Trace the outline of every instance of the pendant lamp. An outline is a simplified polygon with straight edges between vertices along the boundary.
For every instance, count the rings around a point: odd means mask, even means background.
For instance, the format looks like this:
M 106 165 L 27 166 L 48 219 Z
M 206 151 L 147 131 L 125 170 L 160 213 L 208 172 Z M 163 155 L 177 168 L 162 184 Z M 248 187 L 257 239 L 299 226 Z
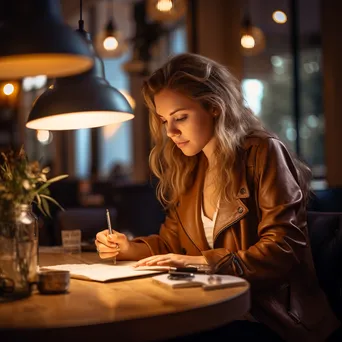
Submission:
M 94 40 L 96 50 L 101 57 L 102 58 L 119 58 L 128 51 L 128 45 L 121 32 L 118 28 L 117 24 L 114 17 L 114 9 L 113 0 L 108 1 L 109 6 L 107 10 L 108 20 L 104 28 L 97 36 Z
M 85 71 L 91 68 L 93 61 L 90 50 L 83 38 L 63 22 L 59 1 L 55 0 L 32 0 L 28 1 L 16 0 L 8 1 L 8 15 L 0 27 L 0 75 L 1 79 L 11 79 L 22 78 L 27 76 L 46 75 L 50 77 L 57 77 L 75 74 Z
M 254 56 L 260 54 L 264 50 L 266 45 L 266 41 L 265 36 L 261 29 L 253 25 L 252 24 L 251 18 L 248 7 L 248 2 L 246 2 L 246 8 L 244 16 L 242 22 L 240 34 L 241 44 L 241 51 L 244 56 Z
M 78 32 L 88 43 L 89 48 L 92 50 L 95 63 L 91 70 L 81 74 L 62 78 L 57 78 L 52 86 L 41 95 L 37 99 L 34 103 L 27 122 L 26 127 L 39 130 L 68 130 L 86 128 L 99 127 L 111 124 L 127 121 L 134 117 L 132 109 L 125 97 L 117 90 L 109 84 L 105 77 L 103 61 L 99 57 L 93 48 L 90 36 L 83 28 L 83 21 L 81 15 Z
M 147 12 L 150 19 L 163 22 L 175 22 L 184 16 L 187 10 L 187 0 L 147 0 Z

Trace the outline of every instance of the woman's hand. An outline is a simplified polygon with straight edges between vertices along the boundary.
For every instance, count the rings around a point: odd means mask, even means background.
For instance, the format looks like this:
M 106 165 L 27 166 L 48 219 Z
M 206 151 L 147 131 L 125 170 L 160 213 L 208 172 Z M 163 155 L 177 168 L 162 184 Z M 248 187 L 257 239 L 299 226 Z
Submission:
M 114 257 L 120 253 L 124 253 L 128 251 L 130 247 L 130 243 L 126 235 L 115 231 L 110 235 L 108 229 L 107 229 L 97 233 L 95 243 L 99 256 L 103 259 Z
M 208 264 L 204 256 L 192 256 L 175 254 L 169 253 L 170 254 L 156 255 L 139 260 L 134 266 L 136 267 L 143 266 L 151 266 L 155 265 L 160 266 L 168 266 L 183 267 L 190 264 Z

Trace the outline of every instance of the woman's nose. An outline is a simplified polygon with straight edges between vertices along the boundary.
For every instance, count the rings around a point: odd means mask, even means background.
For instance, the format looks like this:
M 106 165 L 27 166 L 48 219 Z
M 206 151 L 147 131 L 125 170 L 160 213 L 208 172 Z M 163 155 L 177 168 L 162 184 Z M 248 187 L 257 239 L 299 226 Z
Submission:
M 177 136 L 181 135 L 180 134 L 180 131 L 172 125 L 173 126 L 169 125 L 167 127 L 167 136 L 171 138 Z

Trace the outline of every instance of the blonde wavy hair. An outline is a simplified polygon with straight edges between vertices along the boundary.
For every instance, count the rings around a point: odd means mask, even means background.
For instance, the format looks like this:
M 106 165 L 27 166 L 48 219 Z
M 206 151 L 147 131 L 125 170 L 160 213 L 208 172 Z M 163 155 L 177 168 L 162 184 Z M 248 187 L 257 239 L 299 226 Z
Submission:
M 217 141 L 215 153 L 217 163 L 214 166 L 216 183 L 214 193 L 217 197 L 223 195 L 225 199 L 229 201 L 233 199 L 233 195 L 229 190 L 233 177 L 233 169 L 238 151 L 242 147 L 245 136 L 251 131 L 267 131 L 257 117 L 245 106 L 239 82 L 225 67 L 210 59 L 196 54 L 185 53 L 175 56 L 154 72 L 144 84 L 142 90 L 143 96 L 150 113 L 150 129 L 153 146 L 149 160 L 151 170 L 159 180 L 157 188 L 157 197 L 162 204 L 169 208 L 175 205 L 181 196 L 193 182 L 195 171 L 199 161 L 199 155 L 189 157 L 185 155 L 178 149 L 173 141 L 167 137 L 165 128 L 157 115 L 154 100 L 155 95 L 165 88 L 184 95 L 200 103 L 205 110 L 218 112 L 215 123 L 215 134 Z M 296 158 L 298 167 L 304 170 L 304 166 L 298 164 L 300 162 Z

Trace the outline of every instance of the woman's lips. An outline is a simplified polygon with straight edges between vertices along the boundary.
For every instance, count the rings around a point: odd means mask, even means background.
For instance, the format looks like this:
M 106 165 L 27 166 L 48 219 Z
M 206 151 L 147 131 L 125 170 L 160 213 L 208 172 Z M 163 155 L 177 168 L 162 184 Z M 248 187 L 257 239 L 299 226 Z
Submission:
M 186 142 L 177 142 L 176 145 L 180 148 L 184 147 L 189 141 L 184 141 Z

